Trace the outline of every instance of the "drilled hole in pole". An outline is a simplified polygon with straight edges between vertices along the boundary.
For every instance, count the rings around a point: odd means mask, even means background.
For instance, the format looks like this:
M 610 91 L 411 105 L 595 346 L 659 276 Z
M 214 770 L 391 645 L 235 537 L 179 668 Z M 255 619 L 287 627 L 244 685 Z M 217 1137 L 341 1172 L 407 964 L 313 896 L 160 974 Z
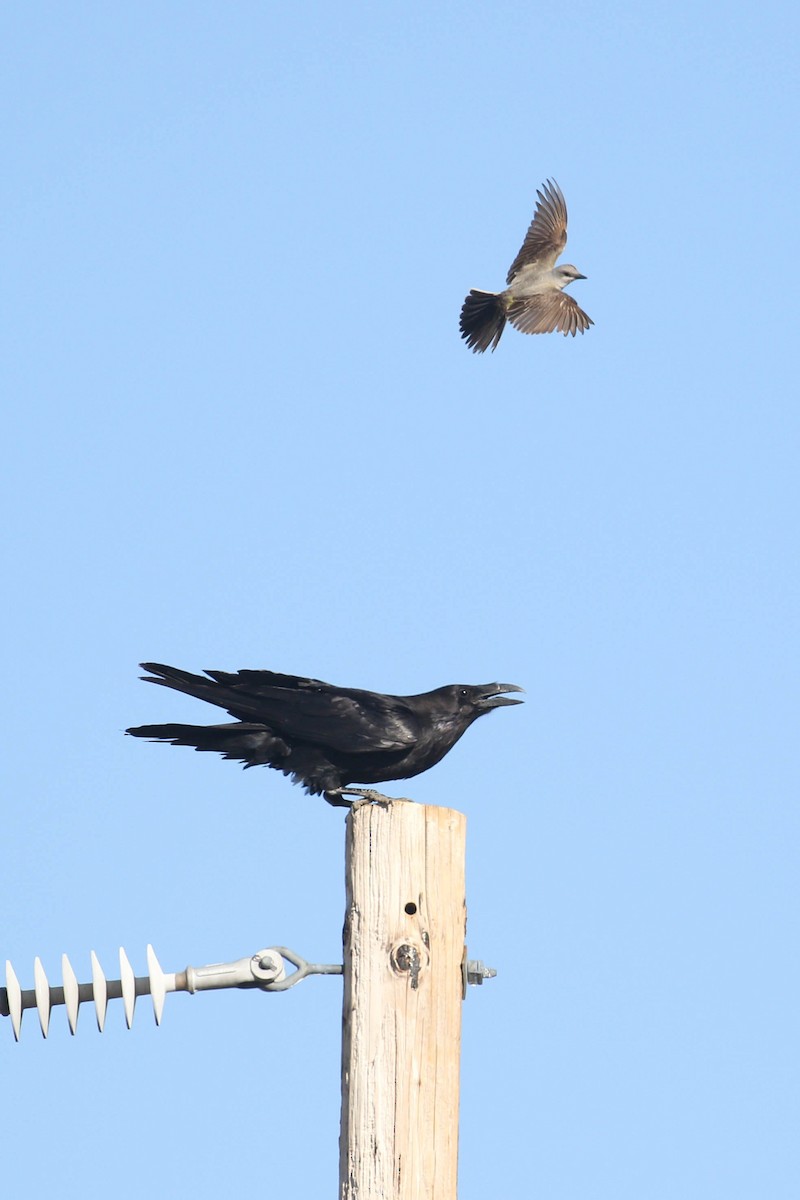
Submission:
M 411 916 L 415 915 L 417 911 L 417 905 L 413 902 L 409 902 L 404 906 L 404 910 L 407 915 Z

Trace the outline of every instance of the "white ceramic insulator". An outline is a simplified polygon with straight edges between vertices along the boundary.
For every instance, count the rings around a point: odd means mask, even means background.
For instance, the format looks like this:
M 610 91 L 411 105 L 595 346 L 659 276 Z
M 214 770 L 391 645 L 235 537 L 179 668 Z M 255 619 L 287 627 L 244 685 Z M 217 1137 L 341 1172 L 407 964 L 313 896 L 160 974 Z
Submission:
M 6 987 L 9 1011 L 13 1029 L 15 1040 L 19 1041 L 22 1016 L 22 998 L 20 985 L 11 963 L 7 959 L 6 964 Z
M 123 947 L 120 947 L 119 953 L 121 986 L 126 1022 L 128 1030 L 132 1027 L 136 1000 L 135 987 L 135 975 Z
M 62 954 L 62 971 L 65 1005 L 67 1013 L 70 1032 L 73 1036 L 76 1031 L 80 1001 L 79 996 L 79 986 L 73 969 L 66 954 Z
M 93 994 L 97 1021 L 99 1032 L 103 1032 L 107 1008 L 107 986 L 106 979 L 95 953 L 92 949 L 91 954 Z
M 49 982 L 40 959 L 37 955 L 34 964 L 34 982 L 36 1002 L 40 1025 L 43 1037 L 48 1037 L 49 1022 L 51 1007 Z
M 147 944 L 147 960 L 154 1014 L 156 1025 L 160 1026 L 166 994 L 165 977 L 151 944 Z

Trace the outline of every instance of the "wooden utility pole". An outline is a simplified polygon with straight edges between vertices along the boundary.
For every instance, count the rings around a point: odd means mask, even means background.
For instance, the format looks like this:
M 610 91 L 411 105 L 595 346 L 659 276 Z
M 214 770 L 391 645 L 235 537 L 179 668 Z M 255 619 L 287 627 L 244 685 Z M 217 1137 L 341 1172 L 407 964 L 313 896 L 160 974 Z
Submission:
M 346 868 L 347 907 L 344 934 L 344 980 L 340 1200 L 456 1200 L 462 975 L 466 925 L 465 884 L 465 816 L 455 810 L 398 800 L 385 803 L 358 803 L 347 817 Z

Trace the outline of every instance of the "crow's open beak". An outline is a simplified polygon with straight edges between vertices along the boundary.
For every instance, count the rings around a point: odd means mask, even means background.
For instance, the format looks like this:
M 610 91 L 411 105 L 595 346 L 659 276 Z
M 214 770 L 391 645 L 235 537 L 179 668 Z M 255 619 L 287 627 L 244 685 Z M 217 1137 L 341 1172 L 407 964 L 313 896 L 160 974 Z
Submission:
M 514 692 L 524 692 L 524 689 L 516 685 L 495 683 L 486 686 L 479 700 L 480 707 L 488 710 L 501 706 L 521 704 L 522 700 L 506 696 L 501 693 Z

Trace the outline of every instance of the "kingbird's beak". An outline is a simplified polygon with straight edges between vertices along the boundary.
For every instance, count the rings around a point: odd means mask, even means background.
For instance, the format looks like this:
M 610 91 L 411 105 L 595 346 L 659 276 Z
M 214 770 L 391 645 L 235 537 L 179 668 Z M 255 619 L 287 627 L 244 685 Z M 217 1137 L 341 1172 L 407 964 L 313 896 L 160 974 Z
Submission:
M 588 278 L 588 277 L 580 273 L 575 276 L 576 279 L 580 279 L 584 280 Z

